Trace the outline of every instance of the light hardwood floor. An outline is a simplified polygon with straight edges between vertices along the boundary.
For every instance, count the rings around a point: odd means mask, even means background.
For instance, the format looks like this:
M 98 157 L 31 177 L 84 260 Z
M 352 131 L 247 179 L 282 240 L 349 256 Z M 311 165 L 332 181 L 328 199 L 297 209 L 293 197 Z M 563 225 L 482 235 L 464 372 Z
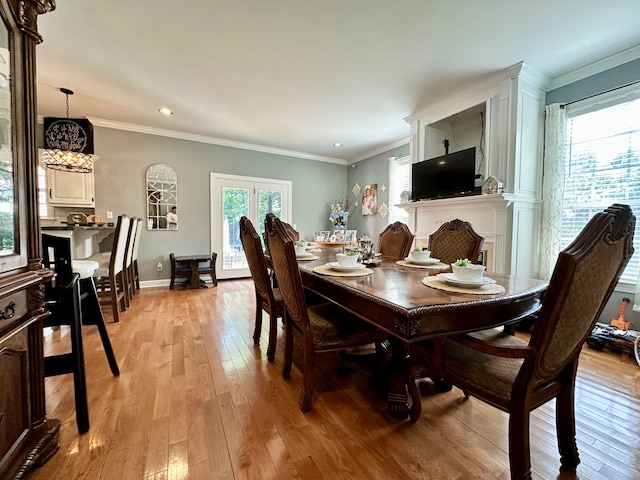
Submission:
M 431 394 L 427 381 L 423 385 L 423 416 L 416 424 L 387 415 L 384 395 L 373 386 L 372 376 L 364 369 L 343 376 L 337 375 L 335 356 L 324 357 L 326 369 L 318 373 L 313 410 L 303 415 L 298 408 L 301 374 L 295 366 L 290 381 L 281 378 L 282 340 L 278 345 L 275 363 L 266 362 L 267 328 L 263 330 L 261 346 L 253 346 L 254 293 L 251 280 L 220 281 L 217 288 L 196 290 L 143 289 L 134 299 L 131 308 L 122 314 L 120 324 L 111 323 L 110 312 L 106 312 L 109 332 L 121 370 L 120 377 L 112 377 L 95 327 L 84 327 L 91 427 L 87 434 L 77 434 L 71 374 L 46 378 L 48 417 L 62 420 L 60 450 L 45 466 L 32 472 L 30 479 L 126 479 L 460 479 L 509 479 L 507 444 L 507 416 L 473 398 L 465 402 L 461 390 Z M 578 374 L 576 408 L 578 445 L 582 462 L 577 475 L 559 474 L 553 401 L 535 411 L 531 420 L 532 471 L 534 479 L 639 479 L 640 465 L 640 369 L 633 360 L 621 354 L 591 351 L 585 346 Z M 45 331 L 45 352 L 50 353 L 66 347 L 66 331 Z

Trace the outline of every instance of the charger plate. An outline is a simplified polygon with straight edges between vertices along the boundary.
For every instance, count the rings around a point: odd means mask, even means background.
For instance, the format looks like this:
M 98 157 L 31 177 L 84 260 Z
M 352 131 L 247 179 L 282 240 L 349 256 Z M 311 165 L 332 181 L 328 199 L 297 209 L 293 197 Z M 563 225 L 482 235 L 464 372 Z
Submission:
M 321 257 L 311 254 L 310 255 L 300 256 L 296 257 L 297 261 L 307 261 L 316 260 L 320 258 Z
M 445 270 L 450 268 L 450 266 L 441 262 L 435 264 L 429 265 L 423 265 L 412 263 L 406 260 L 400 260 L 395 262 L 396 264 L 407 267 L 412 268 L 432 270 L 436 270 L 438 271 Z
M 357 277 L 371 275 L 373 274 L 373 270 L 369 268 L 362 268 L 354 271 L 346 272 L 340 272 L 335 270 L 325 265 L 313 267 L 313 272 L 324 275 L 346 277 Z
M 423 277 L 422 283 L 427 286 L 440 290 L 457 293 L 474 294 L 500 294 L 505 292 L 505 288 L 502 286 L 495 283 L 473 288 L 466 288 L 449 284 L 435 276 Z

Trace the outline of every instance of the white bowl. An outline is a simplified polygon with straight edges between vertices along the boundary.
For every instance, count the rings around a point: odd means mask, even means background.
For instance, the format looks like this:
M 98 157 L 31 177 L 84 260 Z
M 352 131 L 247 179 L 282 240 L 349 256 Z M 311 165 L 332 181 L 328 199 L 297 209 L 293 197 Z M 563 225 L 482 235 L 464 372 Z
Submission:
M 418 262 L 423 262 L 427 261 L 430 257 L 431 252 L 428 250 L 411 250 L 408 257 L 410 261 L 412 260 Z
M 458 279 L 462 281 L 471 281 L 469 282 L 479 281 L 482 277 L 486 266 L 480 265 L 472 264 L 466 267 L 458 266 L 451 264 L 453 275 Z
M 304 240 L 298 240 L 297 242 L 296 240 L 296 245 L 300 246 L 304 246 L 302 247 L 306 248 L 308 247 L 308 241 Z
M 358 259 L 358 255 L 357 254 L 353 255 L 348 255 L 344 253 L 337 253 L 336 256 L 337 261 L 340 266 L 345 267 L 355 267 L 357 264 Z
M 300 246 L 294 245 L 295 252 L 296 256 L 300 256 L 305 254 L 306 252 L 306 246 Z

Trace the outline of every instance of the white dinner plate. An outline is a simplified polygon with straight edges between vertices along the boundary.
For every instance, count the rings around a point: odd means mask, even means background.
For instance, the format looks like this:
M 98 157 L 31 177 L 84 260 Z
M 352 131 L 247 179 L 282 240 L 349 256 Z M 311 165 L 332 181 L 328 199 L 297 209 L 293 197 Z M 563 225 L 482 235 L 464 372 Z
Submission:
M 497 283 L 493 279 L 486 277 L 481 277 L 481 279 L 477 281 L 468 281 L 460 280 L 453 275 L 453 273 L 441 273 L 435 276 L 443 280 L 448 283 L 457 286 L 468 288 L 478 288 L 482 286 Z
M 420 265 L 431 265 L 435 264 L 440 263 L 440 259 L 435 258 L 431 257 L 424 261 L 419 261 L 411 259 L 408 257 L 406 257 L 405 260 L 406 261 L 413 264 Z
M 354 266 L 342 266 L 337 262 L 330 262 L 326 264 L 326 266 L 334 270 L 341 272 L 348 272 L 360 270 L 364 268 L 366 268 L 366 266 L 361 264 L 358 264 Z
M 309 252 L 303 252 L 305 253 L 295 255 L 298 258 L 302 258 L 312 256 L 313 254 Z

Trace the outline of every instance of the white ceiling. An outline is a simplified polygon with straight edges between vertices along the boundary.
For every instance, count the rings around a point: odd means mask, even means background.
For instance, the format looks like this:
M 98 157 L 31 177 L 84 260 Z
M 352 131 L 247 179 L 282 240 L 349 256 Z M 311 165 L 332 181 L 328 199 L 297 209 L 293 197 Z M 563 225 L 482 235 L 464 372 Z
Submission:
M 45 41 L 37 47 L 38 91 L 38 115 L 60 117 L 65 115 L 65 99 L 59 87 L 71 88 L 75 93 L 70 99 L 70 116 L 179 132 L 191 138 L 207 137 L 298 152 L 310 158 L 326 157 L 351 162 L 381 151 L 409 137 L 409 128 L 403 118 L 488 75 L 523 61 L 552 80 L 610 56 L 640 45 L 640 0 L 543 0 L 531 1 L 495 0 L 246 0 L 57 0 L 57 9 L 39 17 L 39 30 Z M 160 116 L 158 107 L 167 105 L 176 113 L 171 117 Z M 333 147 L 334 142 L 343 142 L 342 148 Z

